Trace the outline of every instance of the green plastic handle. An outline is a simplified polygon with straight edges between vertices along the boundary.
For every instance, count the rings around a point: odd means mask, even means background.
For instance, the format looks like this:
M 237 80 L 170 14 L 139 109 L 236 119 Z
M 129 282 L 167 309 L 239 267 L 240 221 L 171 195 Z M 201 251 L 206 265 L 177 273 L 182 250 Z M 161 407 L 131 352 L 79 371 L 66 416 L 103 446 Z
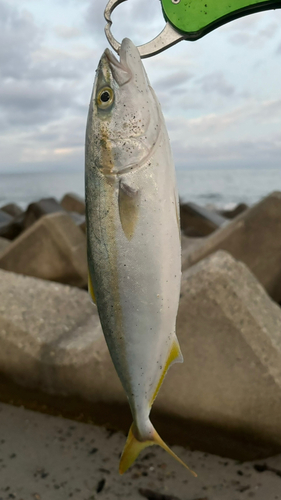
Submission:
M 186 39 L 195 40 L 200 38 L 209 32 L 226 23 L 243 16 L 257 12 L 272 9 L 281 8 L 281 0 L 161 0 L 164 17 L 175 29 L 184 34 Z

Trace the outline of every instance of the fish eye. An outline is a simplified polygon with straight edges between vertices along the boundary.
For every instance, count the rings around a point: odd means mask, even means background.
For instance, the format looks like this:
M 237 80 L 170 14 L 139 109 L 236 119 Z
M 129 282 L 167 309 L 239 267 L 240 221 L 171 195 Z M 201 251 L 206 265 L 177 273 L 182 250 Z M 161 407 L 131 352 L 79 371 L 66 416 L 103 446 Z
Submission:
M 97 98 L 97 104 L 99 108 L 104 109 L 105 109 L 112 105 L 112 104 L 114 100 L 114 94 L 113 90 L 109 87 L 105 87 L 99 91 Z

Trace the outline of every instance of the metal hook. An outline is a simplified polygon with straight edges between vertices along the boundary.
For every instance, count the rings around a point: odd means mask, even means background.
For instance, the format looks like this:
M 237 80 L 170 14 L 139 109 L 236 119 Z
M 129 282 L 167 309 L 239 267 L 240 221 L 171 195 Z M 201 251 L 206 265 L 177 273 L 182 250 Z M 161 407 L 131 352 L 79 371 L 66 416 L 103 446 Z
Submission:
M 145 44 L 137 47 L 140 53 L 141 58 L 145 58 L 150 57 L 159 53 L 174 45 L 182 40 L 187 39 L 184 35 L 175 30 L 171 24 L 168 21 L 167 24 L 159 35 L 151 41 Z M 108 41 L 113 49 L 119 54 L 120 49 L 121 45 L 114 37 L 111 32 L 112 21 L 111 16 L 112 13 L 118 5 L 127 0 L 109 0 L 109 1 L 105 9 L 104 16 L 107 22 L 105 29 L 105 33 Z

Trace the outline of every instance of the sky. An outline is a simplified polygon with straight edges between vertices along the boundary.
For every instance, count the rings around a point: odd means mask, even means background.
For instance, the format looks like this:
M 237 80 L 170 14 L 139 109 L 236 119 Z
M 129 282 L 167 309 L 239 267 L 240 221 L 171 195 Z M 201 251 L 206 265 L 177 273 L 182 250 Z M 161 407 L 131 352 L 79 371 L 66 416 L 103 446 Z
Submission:
M 161 103 L 170 137 L 176 168 L 281 168 L 281 9 L 248 16 L 225 25 L 195 42 L 183 41 L 165 52 L 144 61 L 150 81 Z M 0 120 L 1 136 L 0 173 L 44 171 L 79 171 L 84 169 L 84 151 L 85 129 L 89 102 L 98 61 L 108 44 L 105 37 L 103 12 L 108 0 L 0 0 Z M 113 32 L 118 40 L 128 36 L 136 45 L 147 42 L 156 36 L 165 25 L 159 0 L 128 0 L 117 7 L 113 15 Z

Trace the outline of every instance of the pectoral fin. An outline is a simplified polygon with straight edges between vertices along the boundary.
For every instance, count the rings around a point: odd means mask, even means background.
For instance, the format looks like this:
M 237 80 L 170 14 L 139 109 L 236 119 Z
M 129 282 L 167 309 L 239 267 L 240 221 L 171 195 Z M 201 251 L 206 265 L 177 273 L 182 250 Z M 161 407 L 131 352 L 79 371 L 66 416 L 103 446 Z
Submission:
M 166 374 L 170 366 L 177 362 L 181 363 L 183 362 L 183 358 L 177 337 L 175 335 L 175 338 L 168 356 L 164 369 L 157 385 L 156 389 L 150 402 L 151 407 L 158 393 L 163 381 Z
M 129 186 L 120 179 L 119 188 L 119 195 L 118 199 L 119 209 L 119 215 L 121 223 L 124 233 L 126 237 L 129 241 L 133 238 L 139 216 L 139 210 L 140 194 L 138 190 L 136 190 Z

